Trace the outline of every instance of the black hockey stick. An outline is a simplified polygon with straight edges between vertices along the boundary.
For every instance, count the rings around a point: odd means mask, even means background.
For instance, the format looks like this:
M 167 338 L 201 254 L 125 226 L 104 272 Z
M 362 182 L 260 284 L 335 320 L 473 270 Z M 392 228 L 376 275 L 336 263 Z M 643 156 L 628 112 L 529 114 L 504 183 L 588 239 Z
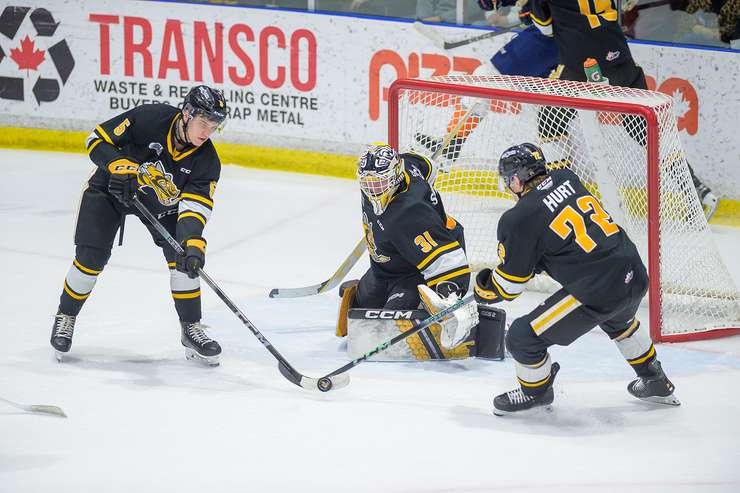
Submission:
M 36 404 L 30 405 L 22 404 L 0 397 L 0 401 L 23 411 L 31 413 L 47 415 L 64 418 L 68 417 L 60 407 L 51 405 L 40 405 Z
M 457 41 L 446 41 L 436 29 L 419 21 L 413 23 L 414 29 L 433 43 L 437 47 L 444 50 L 449 50 L 487 39 L 496 37 L 514 31 L 521 26 L 514 26 L 506 28 L 500 28 L 495 31 L 491 31 L 465 39 Z
M 351 253 L 342 263 L 334 274 L 330 278 L 323 282 L 318 284 L 300 288 L 275 288 L 270 291 L 269 298 L 288 298 L 309 296 L 324 293 L 336 287 L 349 272 L 363 254 L 366 248 L 366 243 L 363 237 L 357 244 Z
M 278 368 L 281 374 L 292 383 L 308 390 L 321 390 L 325 392 L 332 388 L 341 388 L 349 384 L 349 376 L 333 377 L 329 379 L 322 378 L 323 384 L 326 388 L 322 388 L 319 379 L 311 378 L 303 375 L 293 368 L 290 364 L 265 337 L 211 278 L 204 270 L 198 268 L 198 274 L 227 306 L 243 323 L 272 355 L 276 358 L 279 364 Z M 149 210 L 142 204 L 138 198 L 134 198 L 134 205 L 155 228 L 175 251 L 178 255 L 182 256 L 186 253 L 183 248 Z
M 471 294 L 459 300 L 452 305 L 430 316 L 414 325 L 407 331 L 399 334 L 368 351 L 361 356 L 351 361 L 343 366 L 321 378 L 318 382 L 319 389 L 322 389 L 322 385 L 331 387 L 331 379 L 339 377 L 352 368 L 376 354 L 424 329 L 430 325 L 438 321 L 468 303 L 474 301 L 474 296 Z

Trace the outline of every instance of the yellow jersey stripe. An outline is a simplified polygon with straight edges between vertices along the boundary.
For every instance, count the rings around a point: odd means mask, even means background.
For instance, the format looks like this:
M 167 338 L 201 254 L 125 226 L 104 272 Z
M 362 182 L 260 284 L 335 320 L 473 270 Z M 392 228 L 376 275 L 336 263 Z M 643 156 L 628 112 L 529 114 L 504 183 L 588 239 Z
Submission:
M 503 289 L 493 276 L 491 276 L 491 280 L 494 285 L 500 296 L 508 300 L 512 300 L 518 297 L 522 293 L 510 294 Z
M 213 201 L 208 198 L 203 196 L 190 193 L 181 193 L 181 200 L 190 199 L 199 202 L 212 208 L 213 206 Z
M 182 213 L 178 217 L 178 221 L 185 218 L 189 217 L 193 217 L 197 219 L 205 226 L 206 222 L 205 218 L 201 215 L 197 213 L 190 211 Z
M 176 114 L 170 125 L 167 136 L 167 147 L 170 154 L 173 158 L 173 160 L 178 161 L 188 156 L 198 149 L 198 147 L 193 147 L 185 152 L 181 152 L 176 149 L 172 144 L 174 138 L 173 133 L 173 129 L 176 122 L 180 114 Z
M 108 143 L 112 145 L 115 145 L 110 138 L 103 128 L 99 125 L 98 124 L 95 128 L 95 129 L 102 138 Z
M 450 273 L 437 278 L 432 279 L 426 282 L 427 285 L 431 287 L 439 283 L 452 278 L 471 272 L 470 267 L 466 267 Z
M 457 241 L 439 247 L 431 253 L 421 262 L 417 265 L 417 269 L 421 270 L 427 265 L 435 258 L 444 252 L 455 248 L 460 246 L 459 242 Z
M 88 268 L 84 266 L 76 259 L 73 260 L 73 265 L 79 269 L 81 271 L 87 274 L 93 275 L 97 275 L 101 273 L 103 271 L 99 270 L 96 270 Z
M 88 150 L 88 154 L 92 152 L 94 148 L 102 142 L 104 141 L 101 139 L 95 139 L 90 147 L 88 147 L 87 152 Z
M 526 282 L 532 278 L 534 274 L 531 274 L 525 277 L 516 276 L 509 274 L 505 273 L 498 267 L 494 270 L 503 278 L 513 282 L 522 283 Z
M 545 20 L 541 20 L 536 17 L 531 11 L 529 14 L 532 20 L 538 24 L 542 26 L 546 26 L 551 24 L 552 22 L 552 16 Z
M 176 267 L 176 262 L 168 262 L 167 264 L 168 268 L 170 268 L 171 269 Z

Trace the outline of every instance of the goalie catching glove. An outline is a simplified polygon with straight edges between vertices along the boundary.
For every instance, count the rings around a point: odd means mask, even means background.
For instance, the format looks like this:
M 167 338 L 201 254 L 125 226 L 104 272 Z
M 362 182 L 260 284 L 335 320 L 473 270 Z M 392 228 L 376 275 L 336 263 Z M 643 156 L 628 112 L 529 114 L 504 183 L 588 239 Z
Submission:
M 475 303 L 469 303 L 464 305 L 442 320 L 440 324 L 442 328 L 441 332 L 440 341 L 442 345 L 445 349 L 451 349 L 462 343 L 470 334 L 471 329 L 477 325 L 479 321 L 478 311 Z M 433 315 L 457 302 L 461 299 L 455 292 L 444 298 L 426 285 L 418 285 L 418 289 L 422 302 L 429 313 Z
M 194 279 L 198 277 L 198 271 L 204 267 L 205 259 L 206 239 L 196 236 L 183 241 L 182 246 L 185 253 L 177 258 L 176 263 L 176 270 L 187 274 L 189 278 Z

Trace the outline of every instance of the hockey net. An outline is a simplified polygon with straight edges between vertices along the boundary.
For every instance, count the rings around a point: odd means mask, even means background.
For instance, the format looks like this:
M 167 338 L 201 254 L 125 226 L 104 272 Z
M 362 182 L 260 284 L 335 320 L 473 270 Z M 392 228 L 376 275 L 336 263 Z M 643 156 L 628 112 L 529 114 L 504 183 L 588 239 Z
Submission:
M 414 151 L 431 157 L 447 133 L 453 137 L 436 160 L 440 169 L 434 186 L 442 193 L 447 212 L 461 222 L 465 229 L 467 252 L 474 270 L 498 264 L 496 228 L 499 216 L 513 205 L 513 197 L 500 190 L 497 169 L 498 158 L 508 146 L 528 142 L 540 145 L 550 166 L 569 166 L 603 203 L 613 219 L 631 236 L 648 268 L 651 281 L 648 297 L 651 333 L 655 341 L 678 341 L 710 338 L 740 332 L 740 294 L 719 254 L 692 181 L 678 135 L 671 98 L 658 92 L 596 84 L 499 75 L 495 76 L 443 76 L 427 80 L 409 79 L 395 81 L 389 92 L 389 143 L 402 152 Z M 549 279 L 529 281 L 539 289 L 554 291 L 558 285 Z

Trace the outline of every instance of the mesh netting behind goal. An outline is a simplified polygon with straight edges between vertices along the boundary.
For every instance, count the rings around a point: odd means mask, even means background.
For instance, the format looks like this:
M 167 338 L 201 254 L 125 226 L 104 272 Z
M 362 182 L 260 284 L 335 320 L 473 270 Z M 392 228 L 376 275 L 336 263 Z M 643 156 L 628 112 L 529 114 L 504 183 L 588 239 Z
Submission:
M 717 250 L 694 187 L 679 138 L 669 96 L 657 92 L 596 84 L 523 77 L 497 76 L 445 76 L 425 80 L 398 80 L 389 91 L 389 141 L 402 152 L 411 150 L 431 157 L 436 152 L 440 169 L 435 186 L 442 194 L 447 211 L 465 226 L 468 255 L 475 269 L 498 264 L 496 230 L 499 215 L 513 205 L 512 197 L 500 190 L 497 169 L 498 158 L 506 147 L 524 142 L 540 144 L 550 167 L 569 166 L 604 204 L 606 209 L 636 244 L 649 270 L 651 281 L 649 297 L 651 334 L 656 341 L 685 340 L 710 337 L 740 331 L 740 294 Z M 550 290 L 558 287 L 551 279 L 532 283 Z M 453 138 L 439 151 L 447 134 Z

